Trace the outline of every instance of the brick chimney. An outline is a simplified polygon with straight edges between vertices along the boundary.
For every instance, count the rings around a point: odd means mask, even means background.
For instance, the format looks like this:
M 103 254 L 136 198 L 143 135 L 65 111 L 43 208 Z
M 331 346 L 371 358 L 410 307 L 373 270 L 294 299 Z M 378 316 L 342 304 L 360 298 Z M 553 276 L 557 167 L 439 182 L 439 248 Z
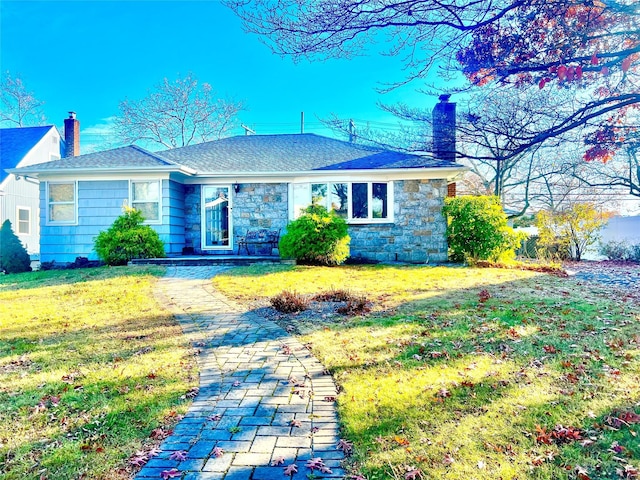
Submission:
M 79 122 L 76 118 L 76 113 L 72 111 L 69 112 L 69 117 L 64 120 L 65 153 L 64 157 L 69 157 L 78 156 L 80 153 L 80 126 Z
M 434 108 L 432 113 L 433 127 L 433 154 L 436 159 L 451 161 L 455 161 L 456 143 L 456 104 L 449 101 L 450 95 L 440 95 L 439 99 L 440 101 Z

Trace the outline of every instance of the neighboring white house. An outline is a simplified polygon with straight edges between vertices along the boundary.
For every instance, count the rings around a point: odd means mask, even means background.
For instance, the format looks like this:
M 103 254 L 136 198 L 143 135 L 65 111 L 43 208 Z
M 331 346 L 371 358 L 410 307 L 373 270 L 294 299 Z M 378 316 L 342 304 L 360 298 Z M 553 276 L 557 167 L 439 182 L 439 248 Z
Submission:
M 611 241 L 625 242 L 633 245 L 636 244 L 640 244 L 640 216 L 617 216 L 611 218 L 601 232 L 602 236 L 600 242 L 605 243 Z
M 29 254 L 38 255 L 40 251 L 39 212 L 39 182 L 33 179 L 6 173 L 5 169 L 24 167 L 60 159 L 64 149 L 64 143 L 58 130 L 54 125 L 31 127 L 7 128 L 0 129 L 0 226 L 6 219 L 10 220 L 14 232 L 19 237 Z

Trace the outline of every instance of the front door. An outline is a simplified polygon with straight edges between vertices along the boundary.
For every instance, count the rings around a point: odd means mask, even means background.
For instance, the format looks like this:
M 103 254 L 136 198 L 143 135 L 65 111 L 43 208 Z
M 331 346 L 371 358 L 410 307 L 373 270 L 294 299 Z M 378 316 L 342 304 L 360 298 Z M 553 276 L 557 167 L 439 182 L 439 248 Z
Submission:
M 216 186 L 204 185 L 202 188 L 202 230 L 203 234 L 202 243 L 203 249 L 232 249 L 231 238 L 232 226 L 230 196 L 230 186 Z

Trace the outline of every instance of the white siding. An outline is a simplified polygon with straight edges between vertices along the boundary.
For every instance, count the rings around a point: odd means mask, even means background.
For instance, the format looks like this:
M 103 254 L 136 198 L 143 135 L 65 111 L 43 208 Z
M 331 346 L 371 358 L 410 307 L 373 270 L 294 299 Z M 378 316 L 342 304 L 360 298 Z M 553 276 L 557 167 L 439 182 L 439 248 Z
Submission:
M 39 198 L 39 186 L 37 181 L 32 179 L 18 178 L 10 174 L 0 186 L 0 226 L 6 219 L 10 220 L 14 233 L 18 234 L 17 221 L 17 211 L 18 207 L 28 208 L 31 213 L 29 235 L 18 235 L 29 254 L 36 255 L 40 253 Z M 59 159 L 60 147 L 60 137 L 56 128 L 52 127 L 17 166 L 22 167 Z

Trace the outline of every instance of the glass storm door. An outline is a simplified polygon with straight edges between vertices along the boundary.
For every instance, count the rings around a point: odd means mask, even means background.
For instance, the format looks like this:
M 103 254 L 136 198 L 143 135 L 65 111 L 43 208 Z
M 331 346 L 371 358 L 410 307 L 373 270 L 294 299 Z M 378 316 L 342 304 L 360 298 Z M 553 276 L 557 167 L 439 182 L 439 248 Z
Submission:
M 227 249 L 231 248 L 230 239 L 231 226 L 230 203 L 230 186 L 212 186 L 204 185 L 202 196 L 202 213 L 203 249 Z

